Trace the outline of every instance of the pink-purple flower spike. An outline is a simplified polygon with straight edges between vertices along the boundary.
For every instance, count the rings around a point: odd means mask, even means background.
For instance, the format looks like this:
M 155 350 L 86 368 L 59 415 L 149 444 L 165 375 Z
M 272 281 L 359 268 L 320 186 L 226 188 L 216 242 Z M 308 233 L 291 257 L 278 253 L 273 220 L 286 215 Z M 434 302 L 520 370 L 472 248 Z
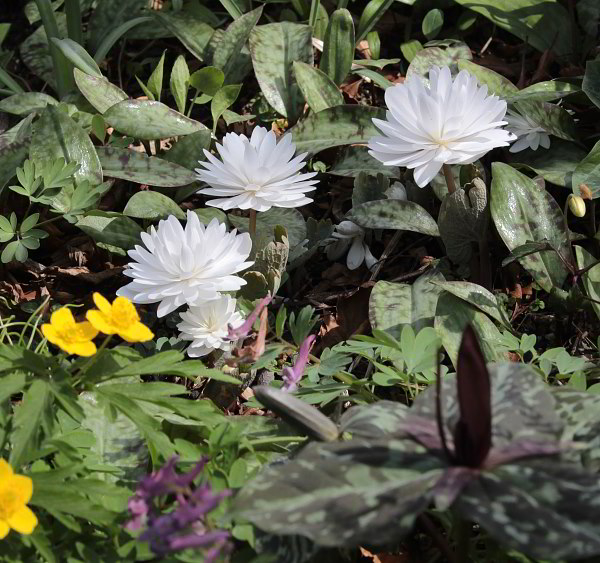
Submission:
M 296 361 L 293 367 L 283 367 L 283 378 L 284 384 L 282 389 L 289 392 L 296 390 L 298 382 L 300 381 L 304 373 L 305 367 L 308 361 L 309 355 L 313 345 L 316 339 L 316 335 L 309 335 L 302 343 L 300 347 Z

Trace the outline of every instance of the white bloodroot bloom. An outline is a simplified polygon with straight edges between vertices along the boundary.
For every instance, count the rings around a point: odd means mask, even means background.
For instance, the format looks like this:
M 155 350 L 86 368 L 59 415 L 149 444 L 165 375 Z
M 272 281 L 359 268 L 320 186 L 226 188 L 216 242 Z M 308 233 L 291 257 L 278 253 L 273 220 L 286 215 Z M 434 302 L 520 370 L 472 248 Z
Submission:
M 537 150 L 540 146 L 546 149 L 550 148 L 550 138 L 546 130 L 529 117 L 512 110 L 508 110 L 508 114 L 505 119 L 507 123 L 506 129 L 515 135 L 518 139 L 510 147 L 509 152 L 513 153 L 528 149 Z
M 201 223 L 196 213 L 188 210 L 185 230 L 173 214 L 159 223 L 157 229 L 153 226 L 150 233 L 140 233 L 145 247 L 138 245 L 127 253 L 132 259 L 124 273 L 134 280 L 118 290 L 117 294 L 127 297 L 135 303 L 145 304 L 159 302 L 157 314 L 161 318 L 184 304 L 193 305 L 218 298 L 221 292 L 236 291 L 246 283 L 237 273 L 244 270 L 254 263 L 247 260 L 251 250 L 251 239 L 249 234 L 236 234 L 236 230 L 227 233 L 226 226 L 214 218 L 206 227 Z
M 197 193 L 219 197 L 206 202 L 208 205 L 227 210 L 235 208 L 266 211 L 273 207 L 295 208 L 313 202 L 305 194 L 316 189 L 317 180 L 311 180 L 317 173 L 298 173 L 305 165 L 306 152 L 292 158 L 296 150 L 289 133 L 277 142 L 275 133 L 262 127 L 256 127 L 249 140 L 244 134 L 227 133 L 223 139 L 223 145 L 216 144 L 222 162 L 204 149 L 207 160 L 199 163 L 206 169 L 196 168 L 197 179 L 207 183 L 210 187 L 200 189 Z
M 371 138 L 369 142 L 370 154 L 385 165 L 406 167 L 414 170 L 414 180 L 420 188 L 426 186 L 445 164 L 464 164 L 473 163 L 495 147 L 508 146 L 515 136 L 502 128 L 507 107 L 506 103 L 497 96 L 487 94 L 487 86 L 479 86 L 475 77 L 463 69 L 453 80 L 449 68 L 432 67 L 429 72 L 430 85 L 426 86 L 417 76 L 387 89 L 385 95 L 387 109 L 386 120 L 372 119 L 383 135 Z
M 208 354 L 213 350 L 218 349 L 229 351 L 233 343 L 228 338 L 228 327 L 237 328 L 243 324 L 244 319 L 236 310 L 236 300 L 226 294 L 216 299 L 192 306 L 188 310 L 180 314 L 182 321 L 177 326 L 180 332 L 179 338 L 191 342 L 186 353 L 191 357 L 200 357 Z
M 363 228 L 351 221 L 347 220 L 341 222 L 336 226 L 326 252 L 327 256 L 330 260 L 336 260 L 348 252 L 346 261 L 347 267 L 351 270 L 358 269 L 364 260 L 366 266 L 370 269 L 376 264 L 377 260 L 372 254 L 368 246 L 364 240 L 366 232 Z

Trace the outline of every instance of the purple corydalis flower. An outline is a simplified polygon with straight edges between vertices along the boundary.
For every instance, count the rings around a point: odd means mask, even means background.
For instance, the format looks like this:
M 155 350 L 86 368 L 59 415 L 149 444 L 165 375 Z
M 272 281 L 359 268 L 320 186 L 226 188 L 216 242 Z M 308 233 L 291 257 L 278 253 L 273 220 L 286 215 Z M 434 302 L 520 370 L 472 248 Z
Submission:
M 233 328 L 230 324 L 228 327 L 228 340 L 234 341 L 247 336 L 251 330 L 256 320 L 264 308 L 272 301 L 272 295 L 268 295 L 261 299 L 255 308 L 242 325 L 237 328 Z
M 228 490 L 215 493 L 207 482 L 192 489 L 193 481 L 202 471 L 208 459 L 204 458 L 187 474 L 176 474 L 175 467 L 178 457 L 174 456 L 162 468 L 142 479 L 134 495 L 127 503 L 133 518 L 126 524 L 126 528 L 132 531 L 140 529 L 145 522 L 148 528 L 139 536 L 140 540 L 149 542 L 151 550 L 159 555 L 190 548 L 209 548 L 204 554 L 204 561 L 211 562 L 230 547 L 228 540 L 231 534 L 224 530 L 209 530 L 205 523 L 205 516 L 217 507 L 223 499 L 232 493 Z M 173 510 L 166 514 L 161 514 L 156 502 L 157 498 L 173 493 L 177 501 Z
M 293 367 L 284 367 L 282 373 L 284 384 L 282 389 L 289 392 L 297 390 L 297 384 L 301 379 L 312 347 L 316 339 L 316 335 L 309 335 L 301 344 L 296 361 Z

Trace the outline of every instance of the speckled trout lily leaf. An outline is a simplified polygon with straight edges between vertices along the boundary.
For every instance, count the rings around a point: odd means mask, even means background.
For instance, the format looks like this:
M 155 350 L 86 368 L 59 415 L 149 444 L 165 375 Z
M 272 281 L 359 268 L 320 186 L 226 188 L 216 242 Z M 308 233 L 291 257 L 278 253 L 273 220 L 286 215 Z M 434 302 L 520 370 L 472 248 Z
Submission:
M 581 161 L 576 166 L 572 176 L 573 192 L 579 196 L 579 185 L 586 184 L 592 192 L 594 198 L 600 197 L 600 140 L 592 148 L 588 154 L 583 156 Z
M 75 68 L 73 72 L 76 84 L 83 95 L 98 112 L 103 113 L 115 104 L 128 99 L 127 94 L 115 85 L 102 76 L 93 76 Z
M 410 531 L 416 518 L 428 505 L 432 497 L 432 487 L 443 472 L 436 457 L 405 452 L 400 445 L 392 441 L 369 442 L 353 440 L 348 442 L 326 445 L 310 444 L 292 460 L 263 469 L 256 478 L 245 485 L 232 503 L 235 516 L 251 522 L 263 531 L 280 535 L 302 535 L 322 546 L 352 546 L 364 543 L 380 545 L 394 540 Z
M 24 92 L 26 93 L 17 94 L 7 97 L 0 101 L 0 112 L 4 112 L 16 115 L 27 115 L 30 113 L 43 110 L 48 105 L 57 105 L 58 101 L 50 95 L 39 92 Z
M 285 21 L 255 27 L 250 34 L 249 42 L 254 71 L 262 92 L 269 103 L 275 110 L 293 122 L 297 120 L 302 110 L 304 99 L 296 80 L 293 68 L 293 62 L 298 61 L 313 65 L 312 31 L 310 26 Z
M 190 170 L 173 162 L 169 162 L 157 157 L 150 157 L 143 153 L 134 150 L 109 147 L 97 147 L 97 151 L 105 176 L 124 179 L 141 184 L 164 187 L 173 187 L 186 185 L 195 181 L 195 174 Z
M 501 237 L 510 251 L 528 242 L 547 239 L 557 251 L 546 251 L 521 258 L 520 262 L 546 291 L 551 291 L 553 287 L 560 288 L 567 277 L 567 270 L 558 254 L 567 262 L 571 262 L 571 257 L 561 209 L 553 197 L 532 180 L 508 165 L 497 162 L 492 165 L 491 206 L 491 216 Z
M 372 118 L 385 119 L 385 109 L 367 106 L 349 105 L 342 105 L 325 109 L 317 113 L 313 113 L 295 125 L 290 131 L 298 153 L 303 152 L 314 154 L 331 147 L 361 143 L 367 143 L 369 139 L 379 133 L 372 122 Z
M 417 75 L 428 82 L 428 78 L 429 69 L 433 66 L 443 67 L 448 66 L 454 76 L 458 71 L 458 60 L 472 60 L 471 50 L 464 42 L 449 40 L 450 44 L 444 47 L 438 46 L 428 47 L 418 52 L 412 60 L 406 74 L 407 80 Z
M 201 123 L 189 118 L 160 102 L 148 100 L 124 100 L 110 107 L 103 115 L 106 122 L 120 132 L 126 135 L 145 140 L 160 139 L 176 136 L 187 135 L 207 128 Z

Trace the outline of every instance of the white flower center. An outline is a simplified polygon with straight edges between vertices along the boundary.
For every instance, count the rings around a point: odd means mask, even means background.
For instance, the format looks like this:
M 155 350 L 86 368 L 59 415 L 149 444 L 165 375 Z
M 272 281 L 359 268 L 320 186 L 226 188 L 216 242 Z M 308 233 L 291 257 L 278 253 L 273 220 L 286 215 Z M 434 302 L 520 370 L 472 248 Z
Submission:
M 246 189 L 248 191 L 256 192 L 260 190 L 262 186 L 252 183 L 251 184 L 247 184 Z

